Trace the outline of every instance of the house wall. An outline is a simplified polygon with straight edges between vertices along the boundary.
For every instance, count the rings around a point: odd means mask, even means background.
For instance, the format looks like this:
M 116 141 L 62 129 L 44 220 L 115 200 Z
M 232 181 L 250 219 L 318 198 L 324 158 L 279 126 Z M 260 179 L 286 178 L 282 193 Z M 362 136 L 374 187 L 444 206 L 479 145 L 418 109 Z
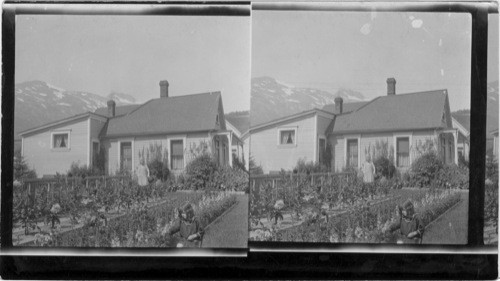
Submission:
M 89 143 L 88 126 L 88 118 L 84 118 L 56 126 L 41 132 L 23 137 L 23 155 L 28 164 L 31 168 L 35 169 L 38 177 L 45 175 L 54 175 L 57 173 L 66 173 L 73 162 L 77 162 L 81 165 L 87 165 L 88 159 L 88 147 Z M 70 130 L 70 146 L 68 150 L 56 150 L 51 148 L 51 132 L 65 131 Z
M 104 121 L 99 120 L 91 118 L 90 119 L 90 129 L 89 150 L 89 159 L 88 161 L 92 166 L 93 162 L 92 155 L 94 155 L 93 147 L 92 145 L 93 141 L 97 141 L 100 142 L 99 139 L 99 135 L 103 127 L 105 126 L 106 122 Z
M 256 164 L 262 166 L 264 172 L 267 173 L 274 171 L 279 171 L 282 169 L 289 170 L 293 169 L 299 159 L 305 159 L 305 161 L 314 161 L 315 153 L 315 136 L 316 132 L 315 127 L 316 118 L 314 115 L 309 117 L 289 122 L 252 133 L 250 144 L 250 155 L 254 160 Z M 296 128 L 296 145 L 291 147 L 278 146 L 278 128 Z
M 498 135 L 495 135 L 494 138 L 494 140 L 493 153 L 496 159 L 498 159 L 499 153 L 499 142 Z
M 345 166 L 345 146 L 346 138 L 359 138 L 359 164 L 363 163 L 366 159 L 369 151 L 371 156 L 375 150 L 377 141 L 380 143 L 388 143 L 388 153 L 393 155 L 393 160 L 395 161 L 394 154 L 395 156 L 395 136 L 403 136 L 410 135 L 410 161 L 414 161 L 420 154 L 418 148 L 428 140 L 434 140 L 434 131 L 430 130 L 423 130 L 421 131 L 390 132 L 363 134 L 334 135 L 329 137 L 328 140 L 333 148 L 333 155 L 332 166 L 334 171 L 338 172 L 342 171 Z
M 133 161 L 132 165 L 134 169 L 139 165 L 143 153 L 147 153 L 148 149 L 151 144 L 157 144 L 162 146 L 162 150 L 166 150 L 169 156 L 169 169 L 171 169 L 170 164 L 170 141 L 180 139 L 184 140 L 184 165 L 187 165 L 194 157 L 190 150 L 204 141 L 208 144 L 208 151 L 211 151 L 210 139 L 208 133 L 190 133 L 192 134 L 165 135 L 125 138 L 113 139 L 102 143 L 108 151 L 108 174 L 114 174 L 120 169 L 120 157 L 119 153 L 120 142 L 125 141 L 131 141 L 133 149 Z

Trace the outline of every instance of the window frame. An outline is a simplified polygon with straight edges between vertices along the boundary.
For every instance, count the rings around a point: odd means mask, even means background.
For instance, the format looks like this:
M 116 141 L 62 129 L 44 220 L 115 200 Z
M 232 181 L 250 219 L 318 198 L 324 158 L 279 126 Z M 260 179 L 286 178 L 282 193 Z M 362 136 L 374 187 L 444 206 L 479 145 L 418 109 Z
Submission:
M 186 151 L 185 151 L 187 146 L 186 137 L 177 137 L 173 138 L 169 138 L 168 141 L 169 161 L 169 166 L 170 170 L 175 171 L 181 171 L 185 169 L 186 167 Z M 181 169 L 173 169 L 172 164 L 173 155 L 172 150 L 172 142 L 176 142 L 177 141 L 182 141 L 183 149 L 183 165 Z
M 288 148 L 297 147 L 297 137 L 298 137 L 297 133 L 298 127 L 296 126 L 292 127 L 282 127 L 277 129 L 277 146 L 281 148 Z M 294 133 L 294 135 L 293 144 L 282 144 L 281 141 L 281 133 L 285 131 L 293 131 Z
M 351 136 L 345 138 L 344 151 L 344 165 L 346 168 L 351 166 L 348 165 L 348 145 L 349 141 L 351 141 L 355 140 L 357 143 L 357 167 L 352 166 L 355 168 L 360 168 L 361 161 L 360 160 L 361 153 L 360 152 L 360 136 Z
M 405 169 L 411 167 L 413 159 L 412 152 L 412 145 L 413 141 L 412 139 L 412 135 L 411 131 L 406 133 L 394 133 L 393 136 L 394 153 L 393 158 L 394 163 L 396 167 L 397 168 L 401 168 Z M 399 166 L 397 161 L 398 149 L 397 143 L 398 139 L 402 139 L 400 138 L 407 138 L 409 143 L 408 153 L 409 155 L 409 165 L 407 166 Z
M 51 146 L 50 146 L 52 151 L 70 151 L 71 149 L 71 130 L 61 130 L 57 131 L 52 131 L 51 133 L 50 142 Z M 67 143 L 66 147 L 61 148 L 61 147 L 58 148 L 53 146 L 55 145 L 54 138 L 57 135 L 64 135 L 65 133 L 68 137 L 67 139 Z

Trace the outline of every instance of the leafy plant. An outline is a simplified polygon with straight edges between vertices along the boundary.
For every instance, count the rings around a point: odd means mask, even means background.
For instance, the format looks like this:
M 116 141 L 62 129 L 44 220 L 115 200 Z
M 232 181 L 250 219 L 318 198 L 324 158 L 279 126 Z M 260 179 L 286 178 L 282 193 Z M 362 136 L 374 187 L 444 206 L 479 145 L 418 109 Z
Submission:
M 211 180 L 213 176 L 218 169 L 218 166 L 216 161 L 209 153 L 205 153 L 198 156 L 190 162 L 186 167 L 186 171 L 185 188 L 195 190 L 204 189 Z
M 439 171 L 443 168 L 443 163 L 437 154 L 433 151 L 429 151 L 419 157 L 412 163 L 411 168 L 413 180 L 416 185 L 420 187 L 430 186 L 433 181 L 438 175 Z
M 382 155 L 375 159 L 374 163 L 377 175 L 380 177 L 382 176 L 386 178 L 386 179 L 390 179 L 395 175 L 396 171 L 396 169 L 394 165 L 392 160 L 390 160 L 385 156 L 382 156 Z

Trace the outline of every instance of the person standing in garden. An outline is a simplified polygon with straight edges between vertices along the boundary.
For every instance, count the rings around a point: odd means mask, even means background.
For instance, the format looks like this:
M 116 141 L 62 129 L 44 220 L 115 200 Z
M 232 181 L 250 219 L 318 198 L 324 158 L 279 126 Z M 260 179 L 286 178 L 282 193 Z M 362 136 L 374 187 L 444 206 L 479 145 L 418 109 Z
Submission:
M 361 168 L 363 175 L 363 182 L 366 183 L 372 183 L 374 180 L 375 171 L 375 167 L 372 161 L 371 162 L 371 157 L 368 155 L 366 158 L 364 163 L 362 164 Z
M 148 185 L 149 183 L 149 179 L 150 173 L 149 168 L 145 164 L 143 159 L 141 159 L 140 163 L 136 170 L 137 181 L 138 181 L 139 186 L 143 187 Z
M 202 240 L 204 233 L 204 231 L 200 224 L 199 219 L 195 216 L 193 207 L 190 202 L 185 202 L 179 211 L 179 217 L 175 220 L 173 224 L 167 232 L 169 236 L 179 232 L 181 240 L 177 245 L 177 247 L 201 247 Z
M 423 235 L 424 228 L 419 219 L 415 211 L 413 203 L 409 200 L 407 200 L 402 207 L 399 207 L 400 219 L 400 232 L 401 238 L 397 243 L 414 244 L 421 244 Z

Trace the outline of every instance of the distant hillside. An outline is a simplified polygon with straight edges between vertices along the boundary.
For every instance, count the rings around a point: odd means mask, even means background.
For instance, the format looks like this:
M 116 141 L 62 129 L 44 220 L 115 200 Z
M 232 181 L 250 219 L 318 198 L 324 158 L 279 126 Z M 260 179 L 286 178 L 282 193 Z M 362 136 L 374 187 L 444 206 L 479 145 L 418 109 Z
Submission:
M 106 97 L 82 91 L 68 91 L 49 84 L 42 81 L 30 81 L 21 83 L 15 85 L 15 110 L 14 129 L 15 139 L 20 139 L 18 133 L 22 131 L 64 118 L 89 111 L 93 111 L 98 108 L 107 106 L 106 102 L 110 99 L 116 100 L 117 105 L 123 105 L 134 104 L 135 100 L 132 96 L 121 93 L 112 93 Z
M 492 131 L 499 128 L 499 83 L 500 82 L 496 81 L 488 84 L 487 93 L 487 119 L 486 123 L 487 137 L 489 139 L 494 137 L 489 133 Z M 455 118 L 459 122 L 467 128 L 470 128 L 470 109 L 463 109 L 451 113 Z
M 344 103 L 353 102 L 366 101 L 365 97 L 361 93 L 346 89 L 341 89 L 335 93 L 331 93 L 317 89 L 307 88 L 292 87 L 278 81 L 271 77 L 260 77 L 251 79 L 251 125 L 253 126 L 271 121 L 275 119 L 314 108 L 321 108 L 326 105 L 334 103 L 335 97 L 339 96 L 344 99 Z
M 232 124 L 243 134 L 247 131 L 248 131 L 250 124 L 250 115 L 249 111 L 235 111 L 237 112 L 233 112 L 225 114 L 225 119 Z

